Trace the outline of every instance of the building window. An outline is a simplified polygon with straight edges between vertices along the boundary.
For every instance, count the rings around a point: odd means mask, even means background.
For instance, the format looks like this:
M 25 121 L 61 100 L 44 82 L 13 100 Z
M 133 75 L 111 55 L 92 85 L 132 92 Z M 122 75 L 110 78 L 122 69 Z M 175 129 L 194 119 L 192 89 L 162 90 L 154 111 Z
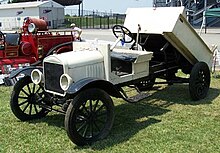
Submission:
M 48 26 L 51 26 L 51 21 L 48 21 Z
M 0 27 L 2 27 L 2 23 L 0 21 Z

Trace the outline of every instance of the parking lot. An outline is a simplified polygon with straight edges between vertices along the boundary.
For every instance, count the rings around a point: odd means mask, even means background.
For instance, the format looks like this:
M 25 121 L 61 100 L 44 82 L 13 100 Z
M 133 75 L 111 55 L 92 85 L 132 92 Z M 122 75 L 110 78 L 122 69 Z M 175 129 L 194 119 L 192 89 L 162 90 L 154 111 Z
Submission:
M 83 39 L 96 39 L 110 41 L 114 41 L 116 40 L 113 34 L 111 29 L 83 29 L 82 36 Z M 213 45 L 213 44 L 218 45 L 218 49 L 220 50 L 220 29 L 207 29 L 207 33 L 205 35 L 204 30 L 203 30 L 201 34 L 202 39 L 205 41 L 208 46 Z M 199 34 L 199 29 L 197 29 L 196 30 Z
M 89 40 L 97 39 L 101 40 L 112 41 L 116 40 L 113 34 L 111 29 L 81 29 L 83 30 L 82 35 L 82 39 L 91 39 Z

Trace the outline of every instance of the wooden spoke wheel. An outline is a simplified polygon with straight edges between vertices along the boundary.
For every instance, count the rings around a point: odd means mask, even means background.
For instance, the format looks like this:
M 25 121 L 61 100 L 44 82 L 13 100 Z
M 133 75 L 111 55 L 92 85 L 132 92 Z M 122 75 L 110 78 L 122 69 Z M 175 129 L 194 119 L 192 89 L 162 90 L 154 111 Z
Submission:
M 44 92 L 43 87 L 33 84 L 30 77 L 23 77 L 25 78 L 21 78 L 15 85 L 11 96 L 10 106 L 13 113 L 17 118 L 23 121 L 35 119 L 38 119 L 46 116 L 48 112 L 45 108 L 43 108 L 39 105 L 42 100 L 44 96 Z
M 73 100 L 70 104 L 67 110 L 67 112 L 65 118 L 65 127 L 68 135 L 71 140 L 71 141 L 80 146 L 90 144 L 98 140 L 105 138 L 109 133 L 112 127 L 114 119 L 114 108 L 112 100 L 108 94 L 104 91 L 100 89 L 94 88 L 90 88 L 92 89 L 87 89 L 80 92 Z

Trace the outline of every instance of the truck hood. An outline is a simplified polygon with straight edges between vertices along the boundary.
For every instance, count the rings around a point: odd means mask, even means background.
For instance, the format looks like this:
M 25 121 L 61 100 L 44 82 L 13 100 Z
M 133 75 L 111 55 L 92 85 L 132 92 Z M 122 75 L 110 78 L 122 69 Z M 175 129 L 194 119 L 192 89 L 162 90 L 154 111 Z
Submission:
M 49 56 L 44 59 L 44 62 L 48 62 L 51 63 L 64 65 L 71 69 L 77 67 L 94 64 L 96 63 L 103 62 L 103 56 L 99 51 L 95 50 L 84 50 L 82 51 L 73 51 L 60 54 L 56 54 L 52 55 Z

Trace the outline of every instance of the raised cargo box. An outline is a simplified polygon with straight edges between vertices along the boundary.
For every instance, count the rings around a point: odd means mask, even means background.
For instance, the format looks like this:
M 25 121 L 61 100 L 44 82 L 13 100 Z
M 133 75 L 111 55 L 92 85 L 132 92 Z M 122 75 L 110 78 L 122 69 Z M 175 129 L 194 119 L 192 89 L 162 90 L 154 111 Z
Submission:
M 127 9 L 125 22 L 124 25 L 126 27 L 133 33 L 138 33 L 138 27 L 140 26 L 141 28 L 139 33 L 142 34 L 153 34 L 151 35 L 157 34 L 161 35 L 189 61 L 193 65 L 199 61 L 203 61 L 207 63 L 210 68 L 212 65 L 212 58 L 213 54 L 209 48 L 188 22 L 185 17 L 186 17 L 184 7 L 170 7 L 152 8 L 131 8 Z

